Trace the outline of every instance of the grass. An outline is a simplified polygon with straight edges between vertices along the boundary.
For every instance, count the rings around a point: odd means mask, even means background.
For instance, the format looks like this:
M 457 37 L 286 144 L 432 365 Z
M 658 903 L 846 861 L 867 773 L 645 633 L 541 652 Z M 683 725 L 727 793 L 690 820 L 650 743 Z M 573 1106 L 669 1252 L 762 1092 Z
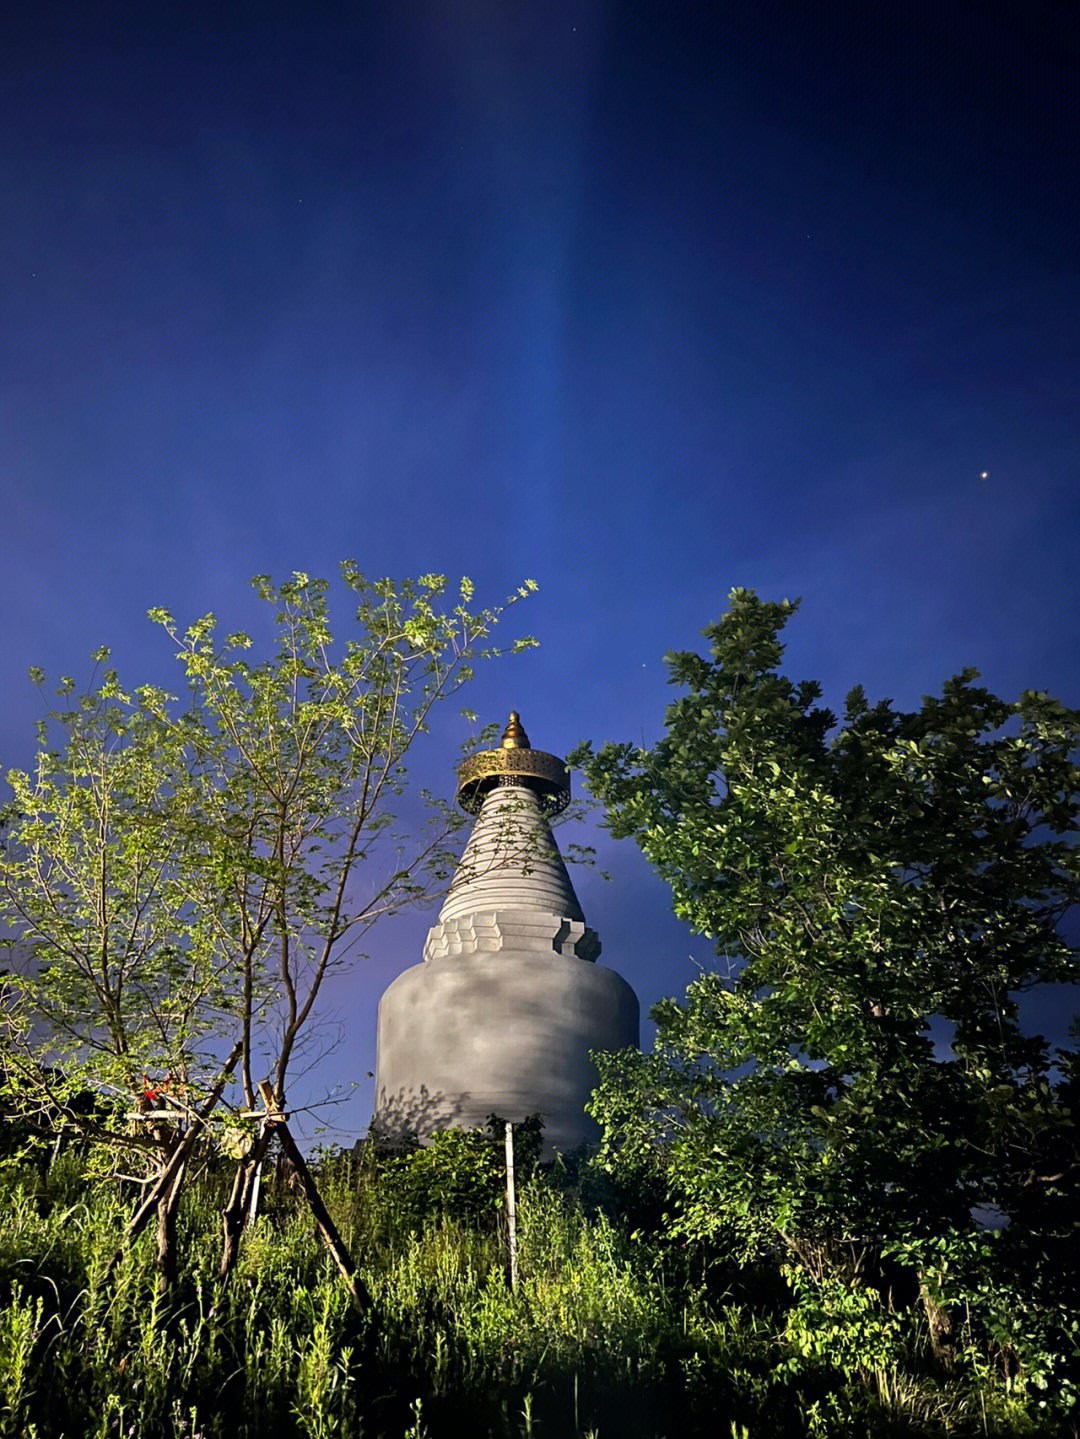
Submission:
M 941 1382 L 929 1374 L 915 1346 L 899 1344 L 888 1366 L 862 1376 L 839 1370 L 821 1352 L 797 1363 L 792 1316 L 768 1296 L 727 1284 L 723 1267 L 627 1231 L 615 1217 L 541 1175 L 524 1184 L 519 1194 L 519 1286 L 509 1290 L 500 1210 L 476 1202 L 461 1215 L 431 1199 L 403 1204 L 402 1165 L 324 1164 L 321 1187 L 374 1299 L 372 1312 L 358 1317 L 293 1193 L 271 1176 L 257 1228 L 245 1238 L 238 1269 L 227 1287 L 216 1280 L 225 1175 L 204 1175 L 188 1196 L 181 1215 L 182 1280 L 167 1303 L 157 1297 L 149 1240 L 143 1238 L 110 1274 L 108 1266 L 130 1209 L 130 1197 L 113 1184 L 87 1181 L 77 1155 L 61 1155 L 46 1175 L 17 1165 L 0 1170 L 0 1439 L 131 1439 L 294 1439 L 440 1439 L 453 1434 L 539 1439 L 692 1439 L 696 1436 L 994 1434 L 1040 1433 L 1015 1390 Z

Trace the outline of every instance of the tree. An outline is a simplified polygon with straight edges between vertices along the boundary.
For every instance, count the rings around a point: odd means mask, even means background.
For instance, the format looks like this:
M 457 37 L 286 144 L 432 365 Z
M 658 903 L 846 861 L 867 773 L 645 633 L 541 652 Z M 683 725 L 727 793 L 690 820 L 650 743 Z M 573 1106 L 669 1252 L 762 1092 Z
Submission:
M 887 1299 L 892 1256 L 921 1295 L 938 1359 L 950 1364 L 955 1340 L 949 1277 L 983 1263 L 993 1244 L 974 1216 L 995 1212 L 1014 1221 L 1001 1247 L 1016 1274 L 1029 1218 L 1049 1202 L 1075 1248 L 1080 1157 L 1073 1061 L 1021 1031 L 1016 996 L 1048 981 L 1075 982 L 1080 971 L 1059 922 L 1080 895 L 1078 712 L 1030 690 L 1010 704 L 986 692 L 967 669 L 909 713 L 851 691 L 841 722 L 819 702 L 819 685 L 781 675 L 781 630 L 797 607 L 734 590 L 727 615 L 705 630 L 711 652 L 668 655 L 671 680 L 686 691 L 668 708 L 664 736 L 650 750 L 616 743 L 574 754 L 615 835 L 632 836 L 673 891 L 676 910 L 728 960 L 653 1011 L 659 1034 L 653 1055 L 606 1057 L 593 1111 L 604 1124 L 607 1163 L 662 1166 L 687 1235 L 734 1237 L 743 1251 L 780 1252 L 801 1283 L 877 1284 Z
M 265 660 L 251 662 L 252 638 L 236 632 L 220 643 L 212 614 L 181 631 L 164 609 L 149 612 L 177 645 L 189 686 L 190 706 L 179 712 L 171 696 L 151 686 L 127 693 L 110 670 L 96 690 L 43 722 L 36 774 L 12 773 L 0 882 L 15 945 L 17 1004 L 9 1011 L 6 1060 L 37 1107 L 73 1124 L 77 1117 L 53 1077 L 59 1066 L 67 1086 L 126 1097 L 136 1116 L 111 1126 L 81 1124 L 114 1155 L 135 1148 L 151 1156 L 146 1178 L 159 1214 L 159 1267 L 166 1287 L 175 1267 L 172 1227 L 199 1111 L 235 1066 L 243 1089 L 242 1115 L 228 1138 L 237 1158 L 236 1185 L 224 1215 L 223 1274 L 231 1268 L 258 1167 L 274 1135 L 300 1161 L 286 1122 L 288 1075 L 315 1018 L 323 985 L 377 918 L 415 901 L 450 872 L 445 840 L 458 822 L 445 806 L 409 852 L 393 833 L 393 805 L 405 782 L 404 760 L 434 706 L 469 680 L 476 660 L 499 652 L 485 643 L 502 610 L 471 611 L 472 585 L 463 580 L 458 603 L 443 608 L 444 578 L 370 583 L 347 561 L 342 578 L 356 605 L 354 632 L 339 651 L 330 630 L 326 582 L 298 574 L 278 588 L 264 575 L 252 582 L 275 616 L 279 644 Z M 48 748 L 57 726 L 63 743 Z
M 158 695 L 125 693 L 109 669 L 96 690 L 51 716 L 62 743 L 49 748 L 50 726 L 42 721 L 36 772 L 8 774 L 13 796 L 4 813 L 4 847 L 0 857 L 0 884 L 15 942 L 5 1013 L 5 1088 L 33 1133 L 55 1140 L 71 1129 L 105 1146 L 113 1162 L 142 1162 L 147 1185 L 161 1177 L 177 1149 L 189 1099 L 212 1086 L 222 1007 L 230 986 L 227 960 L 215 949 L 208 917 L 213 897 L 193 892 L 183 837 L 195 798 L 186 770 L 184 745 L 163 720 Z M 175 1220 L 183 1177 L 182 1164 L 156 1199 L 158 1261 L 163 1287 L 173 1279 Z M 74 694 L 74 682 L 66 677 L 58 692 L 65 700 Z

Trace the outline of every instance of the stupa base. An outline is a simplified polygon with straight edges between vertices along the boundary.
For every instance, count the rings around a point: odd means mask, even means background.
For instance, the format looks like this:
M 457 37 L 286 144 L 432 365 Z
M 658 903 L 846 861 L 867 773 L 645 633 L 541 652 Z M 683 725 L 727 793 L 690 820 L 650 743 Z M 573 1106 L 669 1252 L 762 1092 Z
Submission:
M 588 1052 L 638 1046 L 640 1006 L 632 989 L 616 972 L 573 957 L 501 951 L 431 959 L 404 972 L 386 989 L 379 1006 L 375 1131 L 382 1143 L 399 1143 L 414 1136 L 423 1141 L 439 1128 L 485 1126 L 491 1114 L 516 1122 L 537 1111 L 544 1116 L 544 1159 L 599 1138 L 598 1126 L 583 1111 L 598 1078 Z

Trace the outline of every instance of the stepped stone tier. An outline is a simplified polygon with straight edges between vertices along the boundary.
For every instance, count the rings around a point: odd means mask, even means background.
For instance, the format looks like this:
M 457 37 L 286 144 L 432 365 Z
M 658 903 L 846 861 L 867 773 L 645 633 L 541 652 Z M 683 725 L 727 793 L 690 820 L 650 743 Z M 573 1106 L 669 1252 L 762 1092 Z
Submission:
M 588 1051 L 638 1045 L 639 1005 L 631 987 L 612 970 L 596 965 L 601 940 L 586 922 L 548 821 L 569 803 L 569 779 L 561 760 L 533 748 L 514 711 L 498 749 L 471 756 L 459 769 L 458 803 L 477 820 L 436 923 L 428 933 L 422 963 L 404 971 L 385 991 L 378 1010 L 375 1132 L 389 1142 L 451 1126 L 483 1127 L 491 1113 L 516 1121 L 539 1111 L 545 1118 L 545 1152 L 566 1151 L 598 1136 L 596 1126 L 583 1109 L 597 1078 Z

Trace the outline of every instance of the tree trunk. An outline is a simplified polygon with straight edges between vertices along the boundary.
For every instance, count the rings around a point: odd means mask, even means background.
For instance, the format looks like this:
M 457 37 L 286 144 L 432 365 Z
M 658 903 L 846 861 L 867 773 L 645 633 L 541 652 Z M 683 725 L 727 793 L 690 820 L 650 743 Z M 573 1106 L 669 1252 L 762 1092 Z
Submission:
M 955 1370 L 956 1356 L 955 1341 L 951 1319 L 948 1313 L 934 1298 L 924 1277 L 920 1275 L 919 1294 L 927 1317 L 930 1340 L 935 1361 L 949 1374 Z
M 157 1201 L 157 1220 L 155 1261 L 157 1272 L 157 1287 L 160 1294 L 165 1295 L 174 1287 L 177 1277 L 176 1222 L 186 1166 L 186 1159 L 176 1171 L 173 1182 Z
M 222 1212 L 223 1241 L 219 1278 L 227 1280 L 238 1261 L 241 1238 L 247 1219 L 258 1174 L 271 1136 L 269 1128 L 264 1125 L 251 1152 L 238 1162 L 234 1182 L 228 1203 Z
M 207 1118 L 219 1100 L 229 1076 L 240 1056 L 242 1046 L 238 1041 L 220 1072 L 213 1088 L 199 1111 L 190 1119 L 187 1130 L 128 1225 L 124 1235 L 125 1241 L 114 1253 L 107 1270 L 110 1275 L 123 1258 L 125 1250 L 141 1232 L 153 1212 L 157 1211 L 159 1224 L 159 1255 L 163 1231 L 166 1241 L 166 1253 L 169 1249 L 167 1212 L 163 1222 L 160 1204 L 170 1198 L 173 1211 L 178 1201 L 183 1174 L 189 1156 Z M 175 1216 L 172 1228 L 175 1239 Z

